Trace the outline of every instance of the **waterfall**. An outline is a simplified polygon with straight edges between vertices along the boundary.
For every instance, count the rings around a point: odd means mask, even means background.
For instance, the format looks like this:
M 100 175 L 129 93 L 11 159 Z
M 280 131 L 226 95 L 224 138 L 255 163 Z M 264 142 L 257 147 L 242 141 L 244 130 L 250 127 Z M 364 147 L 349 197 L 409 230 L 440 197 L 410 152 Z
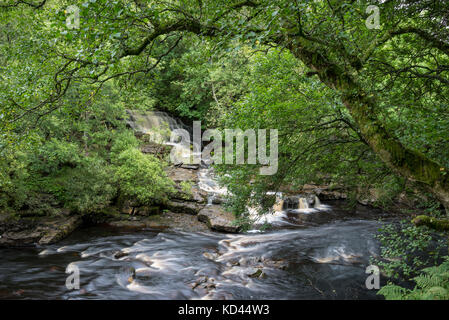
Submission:
M 148 135 L 151 142 L 162 144 L 171 145 L 176 147 L 176 154 L 181 153 L 188 147 L 180 145 L 179 141 L 171 141 L 171 134 L 174 129 L 184 129 L 182 136 L 180 138 L 184 141 L 191 141 L 190 135 L 193 130 L 180 121 L 175 119 L 164 112 L 158 111 L 149 111 L 125 110 L 129 116 L 127 123 L 132 129 L 141 134 Z M 310 213 L 325 209 L 328 207 L 323 205 L 315 194 L 314 197 L 301 195 L 295 196 L 285 196 L 279 192 L 268 192 L 267 195 L 273 195 L 277 198 L 272 208 L 272 212 L 263 216 L 258 216 L 256 208 L 248 208 L 250 216 L 254 220 L 256 224 L 268 222 L 274 224 L 282 224 L 286 223 L 287 213 Z M 198 187 L 202 190 L 208 192 L 208 205 L 212 205 L 216 203 L 221 203 L 223 197 L 227 196 L 228 190 L 220 186 L 215 178 L 213 169 L 207 164 L 203 163 L 198 172 Z M 190 163 L 190 159 L 187 159 L 181 156 L 176 158 L 184 164 Z
M 315 195 L 315 199 L 314 208 L 319 208 L 321 205 L 320 199 L 316 196 Z
M 134 130 L 143 134 L 151 134 L 155 132 L 161 132 L 165 131 L 169 133 L 168 140 L 169 140 L 171 131 L 178 129 L 184 129 L 190 132 L 190 128 L 180 121 L 175 119 L 164 112 L 160 111 L 151 111 L 129 110 L 125 110 L 129 117 L 127 121 L 128 125 Z
M 309 205 L 307 199 L 305 198 L 299 198 L 299 199 L 298 203 L 299 201 L 298 209 L 309 209 Z
M 181 121 L 175 119 L 164 112 L 158 111 L 125 110 L 129 117 L 127 124 L 136 132 L 147 136 L 149 141 L 155 143 L 169 145 L 174 147 L 171 153 L 173 157 L 172 161 L 177 162 L 174 164 L 192 164 L 191 149 L 195 149 L 192 146 L 191 136 L 190 136 L 192 129 L 186 125 Z M 177 132 L 177 137 L 176 141 L 172 141 L 171 138 L 172 132 L 177 129 L 183 129 Z M 191 142 L 186 144 L 181 144 L 180 141 Z

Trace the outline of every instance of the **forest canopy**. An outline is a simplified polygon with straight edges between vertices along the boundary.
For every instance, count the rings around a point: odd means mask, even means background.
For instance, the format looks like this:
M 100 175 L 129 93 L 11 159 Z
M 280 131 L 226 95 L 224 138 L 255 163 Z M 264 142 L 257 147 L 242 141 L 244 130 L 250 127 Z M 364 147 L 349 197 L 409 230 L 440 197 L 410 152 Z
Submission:
M 282 167 L 275 179 L 263 181 L 261 189 L 275 188 L 289 176 L 297 183 L 324 180 L 356 186 L 383 184 L 400 191 L 409 183 L 428 191 L 447 208 L 449 204 L 448 185 L 448 56 L 449 52 L 447 19 L 448 5 L 445 1 L 193 1 L 19 1 L 10 0 L 0 3 L 2 77 L 0 93 L 3 165 L 7 169 L 5 186 L 15 179 L 25 179 L 31 168 L 37 168 L 36 159 L 17 160 L 28 147 L 57 154 L 53 166 L 75 161 L 69 153 L 78 154 L 83 147 L 90 160 L 90 148 L 109 144 L 125 108 L 158 108 L 187 119 L 199 119 L 211 126 L 276 127 L 282 131 Z M 251 175 L 251 168 L 226 168 L 243 172 L 233 175 L 237 179 Z M 375 5 L 379 14 L 379 25 L 370 26 L 375 19 L 369 5 Z M 19 161 L 22 165 L 12 168 L 10 161 Z M 99 121 L 107 130 L 100 130 Z
M 385 286 L 381 292 L 388 298 L 448 298 L 447 279 L 448 258 L 440 259 L 440 251 L 432 247 L 448 228 L 449 190 L 449 1 L 420 0 L 133 0 L 0 0 L 0 214 L 12 212 L 17 217 L 51 216 L 62 208 L 81 215 L 99 213 L 113 206 L 131 202 L 137 207 L 164 204 L 177 191 L 167 172 L 168 160 L 161 155 L 150 155 L 140 152 L 144 140 L 127 125 L 128 110 L 162 111 L 189 124 L 200 120 L 204 129 L 278 129 L 279 168 L 275 175 L 258 175 L 261 165 L 215 164 L 214 169 L 230 196 L 226 203 L 243 226 L 248 223 L 249 209 L 257 207 L 262 214 L 273 208 L 275 193 L 303 190 L 307 185 L 322 186 L 347 193 L 350 205 L 367 204 L 386 210 L 423 214 L 405 223 L 386 226 L 379 236 L 385 260 L 376 262 L 391 276 L 416 277 L 417 289 L 407 290 L 395 285 Z M 187 183 L 181 187 L 190 193 L 191 186 Z M 424 258 L 415 256 L 423 251 L 428 253 Z M 395 206 L 400 200 L 407 208 Z

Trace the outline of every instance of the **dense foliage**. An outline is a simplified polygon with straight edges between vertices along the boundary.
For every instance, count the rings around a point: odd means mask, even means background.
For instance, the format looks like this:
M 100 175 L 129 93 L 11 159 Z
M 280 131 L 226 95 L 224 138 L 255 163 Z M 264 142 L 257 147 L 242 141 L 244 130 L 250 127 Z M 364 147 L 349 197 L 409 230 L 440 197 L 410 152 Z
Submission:
M 428 0 L 359 1 L 347 0 L 308 1 L 272 0 L 172 0 L 166 1 L 50 0 L 32 1 L 2 0 L 0 8 L 0 212 L 16 212 L 21 215 L 47 215 L 64 208 L 79 212 L 95 212 L 128 199 L 144 204 L 164 202 L 173 188 L 166 176 L 162 160 L 144 155 L 138 150 L 140 142 L 126 126 L 126 109 L 164 110 L 187 121 L 201 120 L 204 128 L 279 129 L 279 169 L 273 177 L 258 175 L 259 165 L 219 165 L 216 169 L 233 195 L 228 203 L 243 222 L 247 207 L 270 208 L 274 199 L 266 196 L 268 191 L 297 191 L 305 184 L 322 184 L 347 191 L 352 199 L 375 198 L 374 205 L 389 208 L 400 198 L 411 198 L 409 209 L 414 210 L 421 204 L 428 214 L 437 216 L 449 211 L 449 35 L 448 22 L 449 2 Z M 429 230 L 408 226 L 391 226 L 380 239 L 384 246 L 385 270 L 409 276 L 429 263 L 430 254 L 425 260 L 404 261 L 419 250 L 428 254 Z M 447 297 L 447 287 L 437 288 L 421 281 L 418 290 L 423 297 Z M 374 4 L 379 8 L 380 24 L 373 29 L 366 26 L 370 16 L 367 7 Z M 79 9 L 79 25 L 73 28 L 66 21 L 72 18 L 68 5 Z M 443 264 L 430 283 L 446 272 Z M 418 297 L 403 290 L 403 297 Z
M 407 289 L 390 283 L 379 290 L 379 294 L 383 295 L 390 300 L 449 300 L 449 258 L 446 256 L 446 260 L 440 265 L 423 269 L 420 275 L 412 279 L 416 282 L 416 287 L 413 289 Z

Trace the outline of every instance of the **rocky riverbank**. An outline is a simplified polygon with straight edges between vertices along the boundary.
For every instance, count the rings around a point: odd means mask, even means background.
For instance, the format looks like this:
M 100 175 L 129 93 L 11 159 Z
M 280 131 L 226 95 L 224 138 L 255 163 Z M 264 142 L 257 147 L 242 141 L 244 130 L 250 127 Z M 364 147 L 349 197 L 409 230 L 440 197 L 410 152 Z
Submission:
M 190 165 L 179 164 L 166 167 L 168 177 L 175 183 L 175 192 L 169 195 L 169 199 L 166 203 L 150 206 L 142 206 L 130 199 L 125 200 L 101 211 L 88 214 L 80 214 L 72 213 L 65 209 L 53 210 L 57 213 L 51 216 L 37 217 L 30 215 L 23 217 L 16 214 L 0 213 L 0 247 L 45 245 L 54 243 L 63 239 L 75 230 L 83 226 L 102 225 L 113 228 L 138 230 L 149 229 L 173 229 L 190 232 L 215 231 L 229 233 L 239 233 L 239 227 L 235 222 L 234 216 L 220 205 L 221 201 L 213 200 L 208 205 L 208 193 L 200 188 L 199 173 L 200 169 L 198 165 Z M 328 186 L 304 185 L 301 190 L 284 190 L 285 194 L 302 194 L 307 198 L 312 196 L 324 201 L 333 201 L 346 200 L 348 196 L 345 188 L 332 188 Z M 149 141 L 145 141 L 145 137 L 141 137 L 143 144 L 141 148 L 142 153 L 156 156 L 162 159 L 166 159 L 170 151 L 170 146 L 158 144 Z M 378 197 L 374 190 L 368 197 L 358 199 L 359 204 L 366 206 L 373 205 Z M 399 207 L 414 206 L 405 197 L 402 204 L 398 202 Z M 275 211 L 283 211 L 282 206 Z
M 29 216 L 25 217 L 16 214 L 0 213 L 0 247 L 30 246 L 51 244 L 62 240 L 75 230 L 83 226 L 102 225 L 115 228 L 139 230 L 148 229 L 173 229 L 191 232 L 195 232 L 212 230 L 222 232 L 236 233 L 240 229 L 234 223 L 234 216 L 218 205 L 207 206 L 208 193 L 200 189 L 198 174 L 199 166 L 185 165 L 169 166 L 166 171 L 169 177 L 175 184 L 175 192 L 169 195 L 169 202 L 152 206 L 142 206 L 132 201 L 132 199 L 125 200 L 101 211 L 88 214 L 81 214 L 71 213 L 67 210 L 62 209 L 52 216 L 38 217 Z M 156 155 L 164 158 L 170 150 L 167 146 L 147 142 L 141 149 L 143 153 Z

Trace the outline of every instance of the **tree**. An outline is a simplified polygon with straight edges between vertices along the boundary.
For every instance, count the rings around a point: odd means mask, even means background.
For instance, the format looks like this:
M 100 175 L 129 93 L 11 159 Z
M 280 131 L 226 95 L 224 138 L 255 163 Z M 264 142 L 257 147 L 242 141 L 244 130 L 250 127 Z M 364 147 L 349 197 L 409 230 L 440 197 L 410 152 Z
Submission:
M 79 4 L 83 27 L 77 30 L 66 31 L 64 24 L 63 2 L 57 2 L 57 11 L 45 5 L 28 9 L 42 20 L 39 11 L 45 10 L 53 24 L 45 31 L 47 38 L 58 39 L 58 43 L 48 49 L 51 53 L 47 61 L 59 67 L 50 69 L 53 77 L 47 77 L 45 88 L 53 87 L 53 90 L 43 89 L 42 97 L 25 99 L 12 94 L 1 101 L 10 112 L 3 112 L 3 127 L 13 132 L 15 123 L 27 117 L 41 116 L 51 111 L 74 81 L 87 81 L 98 88 L 110 79 L 150 72 L 176 46 L 176 42 L 163 53 L 155 52 L 154 47 L 172 37 L 181 37 L 185 32 L 216 39 L 218 44 L 234 40 L 243 41 L 247 43 L 286 48 L 309 69 L 306 74 L 318 77 L 320 81 L 337 92 L 364 140 L 386 165 L 408 180 L 422 184 L 432 192 L 449 211 L 449 179 L 447 164 L 441 162 L 431 144 L 428 150 L 420 150 L 405 137 L 399 138 L 396 132 L 400 122 L 387 119 L 392 112 L 398 119 L 399 110 L 413 111 L 423 106 L 432 106 L 432 116 L 441 112 L 447 114 L 449 55 L 447 11 L 449 11 L 449 3 L 426 0 L 407 1 L 397 0 L 377 2 L 382 21 L 379 30 L 368 29 L 364 23 L 368 17 L 366 2 L 350 0 L 293 1 L 281 0 L 207 1 L 115 1 L 94 0 Z M 413 97 L 398 98 L 404 88 Z M 434 118 L 434 126 L 440 126 L 445 121 Z M 17 15 L 17 9 L 8 8 L 9 15 Z M 28 5 L 23 2 L 12 2 L 16 7 Z

